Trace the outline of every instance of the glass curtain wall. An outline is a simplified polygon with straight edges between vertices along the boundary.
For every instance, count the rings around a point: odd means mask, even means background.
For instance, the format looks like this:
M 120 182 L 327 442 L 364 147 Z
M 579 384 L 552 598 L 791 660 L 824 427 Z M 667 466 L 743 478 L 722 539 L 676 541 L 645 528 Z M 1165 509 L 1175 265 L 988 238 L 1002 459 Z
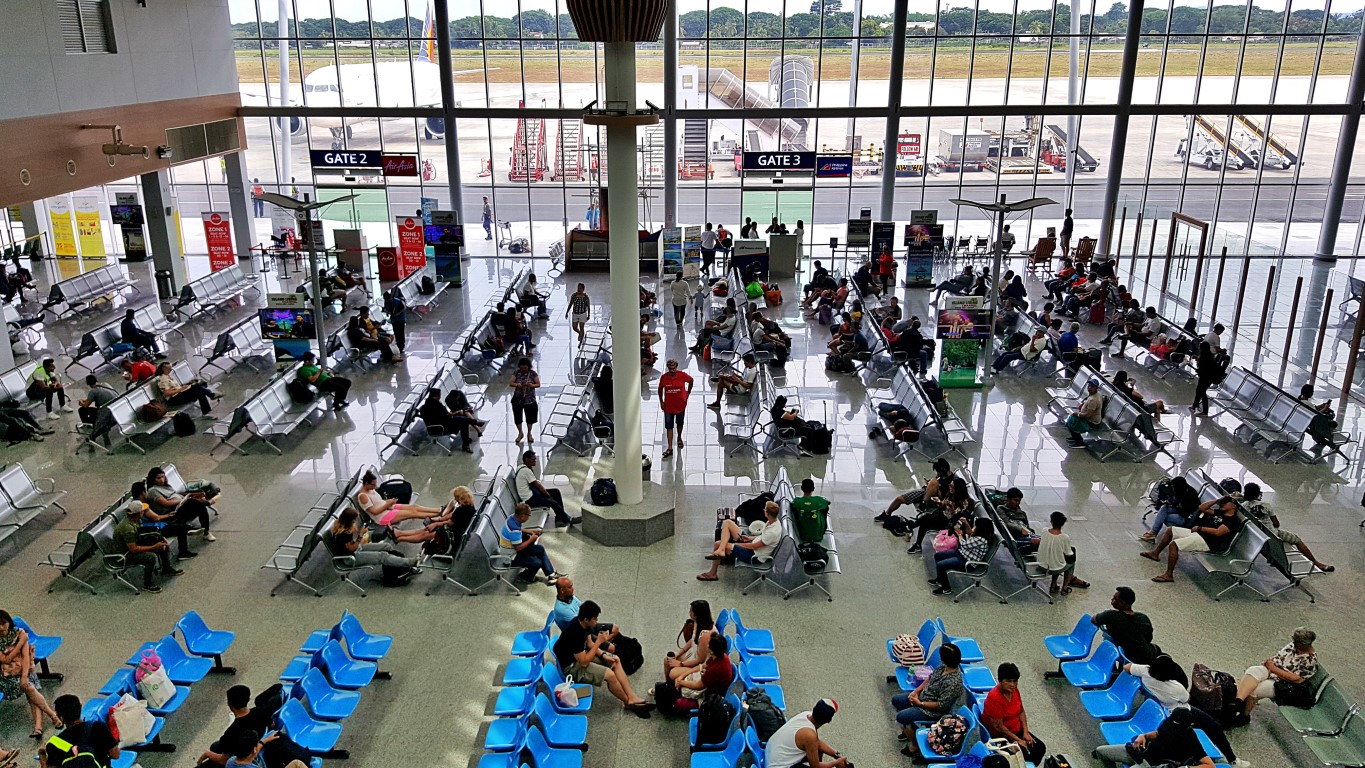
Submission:
M 664 178 L 677 175 L 679 223 L 742 224 L 742 194 L 772 184 L 739 173 L 736 158 L 744 151 L 804 150 L 851 157 L 852 172 L 839 178 L 787 179 L 784 186 L 812 194 L 810 231 L 838 227 L 865 207 L 880 215 L 883 171 L 895 172 L 893 217 L 905 222 L 913 209 L 936 209 L 949 234 L 985 235 L 989 222 L 947 200 L 1044 195 L 1074 206 L 1080 234 L 1099 234 L 1129 10 L 1125 2 L 1021 0 L 938 0 L 911 3 L 905 29 L 893 26 L 893 0 L 678 0 L 677 72 L 664 72 L 662 42 L 638 48 L 639 100 L 686 111 L 677 121 L 678 166 L 666 168 L 663 126 L 640 133 L 641 225 L 661 226 Z M 1115 231 L 1129 249 L 1155 232 L 1163 244 L 1171 213 L 1179 211 L 1211 223 L 1210 248 L 1236 254 L 1310 254 L 1314 250 L 1358 37 L 1365 14 L 1365 0 L 1168 0 L 1145 5 Z M 315 193 L 329 182 L 309 169 L 308 149 L 344 148 L 416 154 L 423 173 L 389 186 L 380 207 L 374 227 L 417 209 L 423 196 L 449 205 L 433 24 L 426 0 L 288 0 L 282 37 L 279 0 L 229 0 L 244 105 L 275 108 L 281 115 L 247 111 L 248 174 L 266 188 Z M 449 0 L 456 122 L 466 218 L 476 222 L 484 195 L 515 235 L 559 239 L 564 229 L 586 224 L 596 184 L 608 175 L 602 137 L 571 114 L 602 95 L 601 46 L 579 42 L 562 0 Z M 1338 253 L 1359 252 L 1362 181 L 1353 176 Z M 904 34 L 906 47 L 900 104 L 890 109 L 891 43 Z M 381 119 L 324 117 L 308 108 L 393 107 L 404 115 Z M 1029 242 L 1060 221 L 1059 208 L 1012 224 L 1019 241 Z M 215 168 L 200 168 L 182 181 L 210 191 L 220 180 Z M 757 115 L 750 109 L 817 109 L 808 117 Z M 281 48 L 289 61 L 290 87 L 281 91 Z M 677 102 L 664 103 L 665 77 L 677 82 Z M 886 147 L 888 120 L 899 138 Z

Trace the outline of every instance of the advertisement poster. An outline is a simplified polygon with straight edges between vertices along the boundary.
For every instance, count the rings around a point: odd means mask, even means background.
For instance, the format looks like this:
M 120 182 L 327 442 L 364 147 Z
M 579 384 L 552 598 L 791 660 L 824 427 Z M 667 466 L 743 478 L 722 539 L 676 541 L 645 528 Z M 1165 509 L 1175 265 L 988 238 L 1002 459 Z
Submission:
M 979 373 L 978 369 L 981 347 L 981 342 L 973 339 L 945 339 L 940 342 L 940 358 L 939 385 L 944 388 L 971 388 L 980 386 Z
M 432 216 L 432 212 L 437 209 L 438 199 L 426 197 L 420 197 L 422 216 L 425 225 L 430 225 L 433 223 Z
M 313 351 L 313 344 L 317 331 L 311 309 L 270 307 L 258 310 L 261 326 L 262 337 L 271 343 L 274 348 L 277 370 L 282 370 L 291 366 L 299 361 L 306 352 Z
M 202 216 L 211 271 L 217 271 L 235 266 L 236 262 L 232 241 L 229 218 L 227 214 L 219 213 L 203 213 Z
M 72 222 L 70 198 L 63 196 L 49 199 L 47 204 L 51 226 L 51 232 L 60 278 L 65 280 L 81 273 L 77 249 L 75 232 Z
M 933 275 L 933 244 L 931 232 L 928 226 L 921 224 L 909 224 L 905 226 L 903 243 L 907 250 L 907 260 L 906 283 L 907 287 L 930 287 L 934 286 Z
M 297 238 L 297 224 L 293 211 L 272 205 L 271 212 L 272 235 L 282 241 Z
M 400 276 L 404 277 L 424 267 L 426 263 L 424 233 L 425 228 L 422 219 L 414 216 L 398 216 L 397 221 Z
M 864 248 L 870 245 L 872 221 L 865 219 L 847 219 L 846 241 L 849 248 Z
M 683 276 L 687 279 L 698 279 L 700 275 L 700 270 L 702 258 L 701 253 L 701 236 L 702 228 L 696 225 L 684 227 L 682 236 L 683 246 Z
M 82 257 L 87 260 L 102 260 L 106 255 L 100 215 L 101 201 L 97 196 L 76 196 L 74 200 L 76 230 Z M 93 264 L 92 269 L 103 264 Z
M 910 223 L 920 225 L 931 226 L 937 224 L 937 210 L 911 210 Z
M 683 271 L 683 231 L 681 227 L 667 227 L 662 230 L 660 238 L 661 256 L 661 276 L 667 277 L 674 275 L 681 275 Z
M 880 255 L 884 250 L 889 251 L 894 249 L 895 222 L 874 222 L 872 226 L 871 241 L 871 251 L 873 255 Z

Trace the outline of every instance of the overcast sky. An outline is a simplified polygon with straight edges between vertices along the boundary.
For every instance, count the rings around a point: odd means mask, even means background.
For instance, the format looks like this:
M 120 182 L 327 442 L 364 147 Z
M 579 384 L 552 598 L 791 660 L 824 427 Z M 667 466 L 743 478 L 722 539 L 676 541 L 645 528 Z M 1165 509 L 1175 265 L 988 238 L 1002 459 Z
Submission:
M 333 15 L 352 21 L 360 21 L 372 15 L 374 19 L 384 21 L 409 15 L 418 18 L 425 17 L 427 0 L 321 0 L 287 0 L 293 4 L 290 15 L 296 18 L 323 18 Z M 450 0 L 451 18 L 482 14 L 485 7 L 490 14 L 506 18 L 522 11 L 541 10 L 554 14 L 566 12 L 562 0 Z M 810 12 L 811 0 L 742 0 L 712 0 L 710 6 L 788 15 Z M 228 0 L 233 22 L 254 21 L 256 16 L 256 3 L 260 3 L 262 20 L 276 20 L 278 0 Z M 981 10 L 1007 13 L 1051 8 L 1054 3 L 1044 0 L 979 0 Z M 891 15 L 894 0 L 863 0 L 862 6 L 864 15 Z M 1115 0 L 1078 0 L 1077 6 L 1087 15 L 1095 7 L 1102 15 Z M 677 0 L 680 13 L 707 9 L 707 0 Z M 1294 10 L 1323 9 L 1326 0 L 1297 0 L 1291 4 Z M 1288 0 L 1255 0 L 1255 6 L 1267 10 L 1283 10 Z M 1339 0 L 1333 9 L 1338 13 L 1361 7 L 1361 0 Z M 972 7 L 976 4 L 966 0 L 939 0 L 943 8 Z M 1176 6 L 1207 8 L 1207 0 L 1172 0 Z M 935 6 L 930 2 L 913 0 L 911 10 L 929 9 Z M 843 0 L 843 11 L 852 11 L 856 0 Z M 1242 3 L 1215 0 L 1215 5 L 1238 5 Z M 1168 7 L 1167 3 L 1149 2 L 1148 7 Z

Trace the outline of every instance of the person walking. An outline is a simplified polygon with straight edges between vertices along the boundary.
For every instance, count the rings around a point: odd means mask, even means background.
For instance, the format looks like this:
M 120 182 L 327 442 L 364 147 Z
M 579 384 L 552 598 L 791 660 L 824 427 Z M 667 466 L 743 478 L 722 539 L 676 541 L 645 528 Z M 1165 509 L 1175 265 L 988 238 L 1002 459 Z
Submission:
M 578 346 L 582 347 L 585 343 L 585 326 L 590 316 L 591 304 L 590 298 L 586 293 L 585 284 L 579 282 L 576 292 L 570 296 L 566 310 L 566 317 L 571 317 L 571 328 L 578 336 Z
M 711 222 L 707 222 L 700 236 L 700 248 L 702 256 L 701 270 L 705 272 L 709 278 L 712 274 L 718 242 L 718 236 Z
M 394 288 L 383 293 L 384 301 L 384 310 L 388 317 L 394 340 L 400 353 L 404 353 L 406 346 L 406 335 L 405 330 L 407 305 L 400 290 Z
M 662 455 L 663 459 L 673 456 L 674 429 L 678 432 L 677 446 L 680 450 L 684 445 L 681 433 L 684 425 L 685 409 L 694 384 L 693 378 L 686 372 L 679 370 L 678 360 L 669 359 L 666 364 L 667 371 L 659 378 L 658 392 L 664 417 L 666 448 Z
M 670 285 L 670 297 L 676 326 L 681 328 L 684 322 L 688 305 L 692 300 L 693 293 L 690 285 L 680 273 Z
M 254 218 L 263 218 L 265 214 L 264 207 L 265 203 L 259 196 L 264 192 L 263 188 L 258 177 L 253 178 L 253 184 L 251 188 Z
M 493 240 L 492 229 L 492 210 L 487 196 L 482 197 L 482 225 L 486 233 L 485 240 Z

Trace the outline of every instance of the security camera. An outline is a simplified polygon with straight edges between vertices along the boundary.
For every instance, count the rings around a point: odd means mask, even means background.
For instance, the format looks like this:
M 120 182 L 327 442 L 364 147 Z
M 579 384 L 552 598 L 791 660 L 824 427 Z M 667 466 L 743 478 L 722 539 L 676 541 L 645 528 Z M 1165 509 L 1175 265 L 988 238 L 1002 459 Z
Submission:
M 161 145 L 156 148 L 156 152 L 159 159 L 171 159 L 173 155 L 173 149 L 168 145 Z

